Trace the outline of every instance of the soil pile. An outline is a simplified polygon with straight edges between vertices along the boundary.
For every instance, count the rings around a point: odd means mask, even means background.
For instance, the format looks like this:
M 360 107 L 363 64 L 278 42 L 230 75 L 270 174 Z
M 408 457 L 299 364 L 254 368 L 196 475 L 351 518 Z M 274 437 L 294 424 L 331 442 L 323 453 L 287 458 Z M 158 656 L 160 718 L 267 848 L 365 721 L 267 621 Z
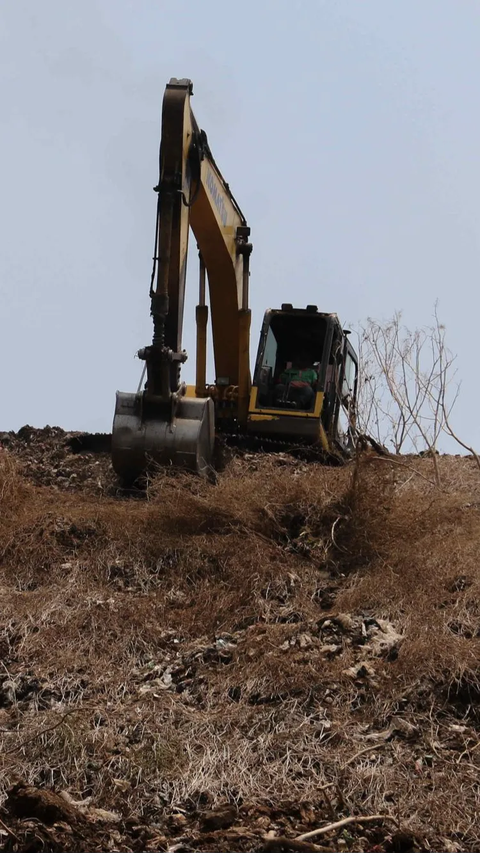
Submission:
M 215 485 L 172 472 L 159 472 L 143 494 L 126 495 L 117 487 L 106 455 L 70 454 L 69 436 L 55 427 L 0 435 L 0 658 L 0 763 L 3 781 L 0 832 L 5 850 L 175 850 L 234 851 L 340 849 L 356 851 L 478 850 L 480 841 L 476 818 L 479 781 L 480 677 L 480 472 L 471 458 L 439 457 L 442 489 L 434 486 L 431 459 L 384 458 L 367 453 L 341 470 L 303 463 L 286 455 L 233 456 Z M 333 824 L 341 824 L 310 838 L 297 838 Z

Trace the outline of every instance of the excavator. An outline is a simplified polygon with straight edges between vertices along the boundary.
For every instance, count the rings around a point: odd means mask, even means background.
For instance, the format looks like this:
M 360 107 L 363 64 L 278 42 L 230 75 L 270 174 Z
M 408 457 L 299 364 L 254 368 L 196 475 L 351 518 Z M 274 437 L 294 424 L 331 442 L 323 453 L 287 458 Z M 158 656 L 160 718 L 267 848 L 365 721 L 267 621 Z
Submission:
M 216 435 L 253 442 L 260 448 L 306 446 L 315 447 L 327 459 L 342 460 L 352 453 L 354 445 L 358 358 L 336 314 L 320 312 L 314 303 L 300 309 L 288 303 L 265 312 L 252 379 L 250 365 L 250 228 L 237 202 L 214 159 L 205 132 L 199 128 L 190 105 L 194 87 L 189 79 L 170 79 L 163 100 L 154 259 L 150 290 L 150 301 L 153 330 L 152 343 L 137 352 L 145 367 L 137 393 L 117 392 L 111 444 L 112 466 L 122 480 L 133 482 L 153 463 L 181 467 L 203 475 L 212 470 Z M 181 367 L 187 359 L 182 340 L 188 242 L 191 227 L 199 249 L 199 294 L 196 309 L 196 385 L 186 385 L 181 379 Z M 207 384 L 207 334 L 210 313 L 216 381 Z

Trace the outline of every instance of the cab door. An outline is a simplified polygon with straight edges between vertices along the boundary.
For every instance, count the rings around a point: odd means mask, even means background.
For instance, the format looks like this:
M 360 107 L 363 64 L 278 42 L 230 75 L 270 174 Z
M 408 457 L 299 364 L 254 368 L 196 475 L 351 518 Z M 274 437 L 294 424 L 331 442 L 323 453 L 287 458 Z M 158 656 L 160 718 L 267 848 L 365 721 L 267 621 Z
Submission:
M 344 450 L 352 451 L 355 445 L 356 401 L 358 378 L 358 358 L 349 340 L 346 336 L 343 354 L 343 362 L 341 368 L 339 385 L 337 389 L 336 438 Z

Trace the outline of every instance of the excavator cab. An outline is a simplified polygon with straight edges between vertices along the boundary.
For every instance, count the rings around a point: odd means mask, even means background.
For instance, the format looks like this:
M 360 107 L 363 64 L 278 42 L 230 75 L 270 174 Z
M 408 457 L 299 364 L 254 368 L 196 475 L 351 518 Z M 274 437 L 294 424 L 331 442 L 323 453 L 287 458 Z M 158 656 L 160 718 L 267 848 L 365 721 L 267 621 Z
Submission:
M 290 304 L 283 304 L 280 310 L 268 310 L 265 315 L 261 333 L 252 386 L 246 431 L 256 436 L 288 441 L 317 442 L 329 453 L 333 448 L 347 453 L 352 448 L 358 365 L 357 357 L 348 339 L 348 332 L 343 330 L 336 314 L 320 313 L 315 305 L 309 305 L 304 309 L 296 309 Z

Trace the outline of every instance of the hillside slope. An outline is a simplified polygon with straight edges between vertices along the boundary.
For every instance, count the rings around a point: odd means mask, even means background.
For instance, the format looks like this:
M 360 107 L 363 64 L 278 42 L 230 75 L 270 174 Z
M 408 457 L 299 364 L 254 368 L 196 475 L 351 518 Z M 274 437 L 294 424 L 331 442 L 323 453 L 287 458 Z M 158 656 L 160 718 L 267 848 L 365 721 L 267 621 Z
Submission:
M 0 763 L 3 788 L 0 833 L 6 850 L 149 850 L 283 850 L 303 848 L 265 840 L 267 833 L 289 839 L 349 816 L 384 816 L 375 822 L 348 825 L 307 842 L 303 849 L 478 851 L 480 844 L 477 816 L 480 760 L 480 472 L 471 458 L 439 457 L 442 489 L 434 488 L 431 459 L 386 459 L 367 454 L 341 470 L 303 463 L 288 456 L 232 456 L 215 486 L 187 475 L 160 472 L 144 494 L 125 495 L 116 486 L 107 457 L 69 454 L 61 429 L 24 430 L 0 436 Z

